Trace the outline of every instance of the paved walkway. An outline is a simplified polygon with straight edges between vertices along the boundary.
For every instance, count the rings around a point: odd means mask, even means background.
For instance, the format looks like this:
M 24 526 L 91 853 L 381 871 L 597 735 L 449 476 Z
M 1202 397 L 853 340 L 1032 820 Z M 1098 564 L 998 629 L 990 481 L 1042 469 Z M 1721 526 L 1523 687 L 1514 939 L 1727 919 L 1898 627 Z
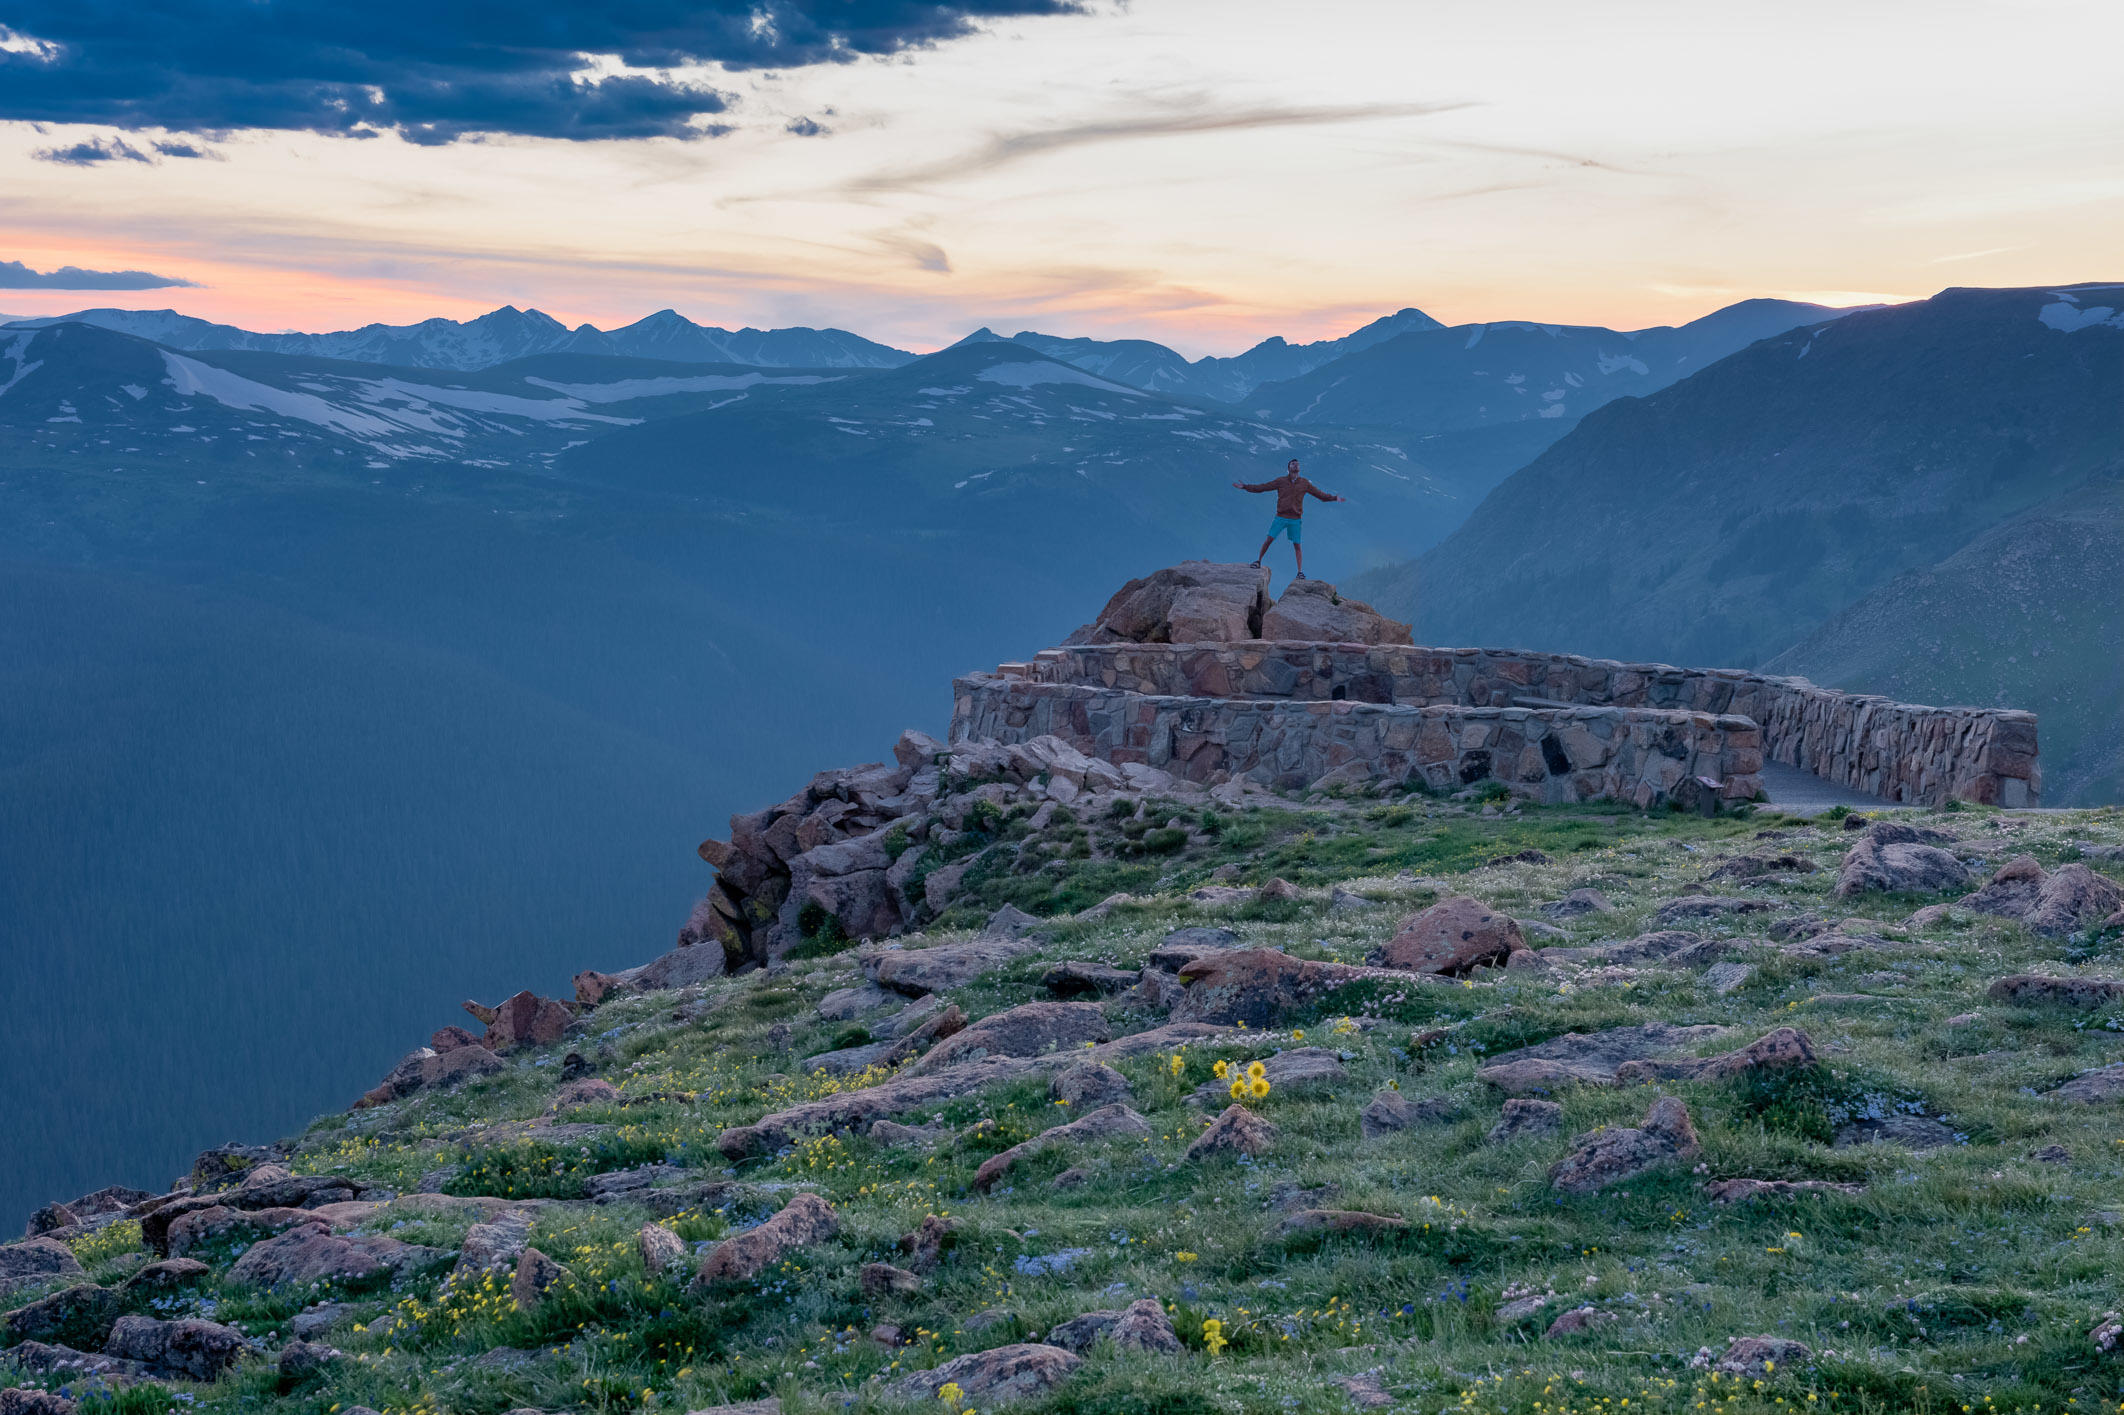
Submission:
M 1829 781 L 1795 766 L 1766 761 L 1760 774 L 1770 804 L 1782 811 L 1797 815 L 1818 814 L 1840 804 L 1861 811 L 1895 806 L 1900 804 Z

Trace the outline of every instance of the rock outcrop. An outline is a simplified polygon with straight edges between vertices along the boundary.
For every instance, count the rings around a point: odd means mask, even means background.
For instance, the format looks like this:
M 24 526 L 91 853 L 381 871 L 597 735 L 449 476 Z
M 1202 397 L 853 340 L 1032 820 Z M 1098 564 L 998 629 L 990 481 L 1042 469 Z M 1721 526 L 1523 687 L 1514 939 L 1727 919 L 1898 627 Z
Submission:
M 1259 638 L 1280 641 L 1358 643 L 1369 645 L 1411 645 L 1411 626 L 1388 618 L 1366 603 L 1342 596 L 1333 584 L 1316 580 L 1294 580 L 1261 619 Z
M 1267 590 L 1271 573 L 1263 567 L 1191 560 L 1128 582 L 1112 597 L 1093 622 L 1077 630 L 1064 643 L 1193 643 L 1226 642 L 1263 638 L 1264 619 L 1271 610 Z
M 2124 908 L 2124 890 L 2081 863 L 2069 863 L 2050 873 L 2032 857 L 2022 855 L 2000 868 L 1982 888 L 1960 899 L 1958 904 L 1975 912 L 2018 920 L 2037 933 L 2056 938 L 2102 926 L 2107 918 Z
M 1841 863 L 1835 892 L 1838 897 L 1849 897 L 1869 891 L 1931 893 L 1967 886 L 1969 871 L 1954 855 L 1939 847 L 1949 841 L 1943 834 L 1893 821 L 1882 821 L 1869 826 Z

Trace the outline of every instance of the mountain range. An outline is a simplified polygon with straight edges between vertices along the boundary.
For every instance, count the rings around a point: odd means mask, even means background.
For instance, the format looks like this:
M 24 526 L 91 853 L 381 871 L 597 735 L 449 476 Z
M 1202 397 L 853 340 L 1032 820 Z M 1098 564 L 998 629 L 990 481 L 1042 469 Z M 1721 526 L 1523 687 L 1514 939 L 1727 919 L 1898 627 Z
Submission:
M 1411 563 L 1361 576 L 1352 589 L 1416 624 L 1419 642 L 1506 645 L 1682 663 L 1779 664 L 1841 686 L 1914 698 L 2030 707 L 2045 715 L 2046 798 L 2063 804 L 2115 793 L 2115 741 L 2124 736 L 2124 705 L 2107 691 L 2124 651 L 2115 535 L 2097 534 L 2102 506 L 2115 516 L 2124 451 L 2124 286 L 2081 285 L 2012 290 L 1948 290 L 1929 300 L 1850 314 L 1769 337 L 1658 393 L 1611 402 L 1498 486 L 1451 537 Z M 2040 636 L 2006 630 L 2016 613 L 2044 626 Z
M 1307 568 L 1415 621 L 1429 642 L 1507 642 L 1685 661 L 1775 662 L 1846 687 L 2014 702 L 2043 712 L 2051 800 L 2114 795 L 2116 625 L 2113 504 L 2119 303 L 2097 287 L 1947 294 L 1920 305 L 1851 312 L 1754 301 L 1677 329 L 1622 332 L 1510 323 L 1449 328 L 1407 309 L 1339 339 L 1190 362 L 1150 342 L 981 336 L 921 357 L 831 330 L 718 331 L 663 314 L 616 331 L 569 330 L 533 311 L 321 335 L 261 335 L 160 312 L 97 311 L 0 327 L 0 824 L 0 994 L 43 1000 L 16 1013 L 24 1053 L 56 1058 L 47 1085 L 0 1094 L 0 1210 L 129 1172 L 149 1183 L 197 1147 L 202 1115 L 244 1132 L 284 1129 L 385 1069 L 438 990 L 474 995 L 497 975 L 556 992 L 584 961 L 627 962 L 699 893 L 693 826 L 784 792 L 820 761 L 874 758 L 904 725 L 943 729 L 949 676 L 1059 640 L 1112 584 L 1160 563 L 1250 556 L 1270 508 L 1226 484 L 1271 477 L 1290 456 L 1351 504 L 1316 509 Z M 166 1075 L 153 1108 L 65 1060 L 92 1048 L 143 1071 L 203 1034 L 225 1038 Z M 308 1020 L 321 1008 L 360 1021 L 321 1041 Z

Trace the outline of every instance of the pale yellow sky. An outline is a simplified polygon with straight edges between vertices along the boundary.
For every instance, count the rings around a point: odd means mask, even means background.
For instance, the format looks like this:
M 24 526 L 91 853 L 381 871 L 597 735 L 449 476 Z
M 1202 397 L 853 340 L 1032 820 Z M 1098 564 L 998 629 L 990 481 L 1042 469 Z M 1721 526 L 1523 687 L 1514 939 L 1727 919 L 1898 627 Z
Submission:
M 1233 352 L 1269 334 L 1322 338 L 1411 303 L 1448 322 L 1520 317 L 1632 327 L 1683 320 L 1753 294 L 1847 302 L 1924 297 L 1942 287 L 2124 278 L 2123 7 L 2110 0 L 1788 0 L 1760 6 L 1525 0 L 1508 7 L 1439 0 L 1136 0 L 1088 18 L 1019 21 L 926 54 L 770 75 L 709 75 L 739 97 L 725 138 L 586 144 L 506 138 L 439 148 L 269 132 L 229 136 L 215 160 L 58 166 L 30 154 L 108 130 L 0 125 L 0 261 L 156 270 L 204 287 L 125 294 L 0 290 L 0 312 L 38 315 L 103 303 L 165 308 L 260 328 L 331 328 L 532 304 L 568 322 L 623 323 L 667 305 L 707 324 L 834 324 L 910 348 L 934 348 L 977 326 L 1161 339 L 1191 354 Z M 817 138 L 783 131 L 798 116 L 832 130 Z

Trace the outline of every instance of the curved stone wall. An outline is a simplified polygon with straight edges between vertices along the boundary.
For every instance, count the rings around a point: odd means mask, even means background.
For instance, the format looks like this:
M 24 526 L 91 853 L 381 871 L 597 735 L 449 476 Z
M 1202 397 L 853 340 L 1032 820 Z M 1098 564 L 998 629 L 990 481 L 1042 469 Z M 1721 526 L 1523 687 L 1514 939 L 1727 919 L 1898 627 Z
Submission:
M 1338 701 L 1400 707 L 1519 708 L 1544 713 L 1571 706 L 1744 717 L 1761 732 L 1751 747 L 1765 757 L 1890 801 L 1931 805 L 1953 799 L 2015 807 L 2038 803 L 2040 782 L 2035 715 L 2013 710 L 1929 707 L 1821 688 L 1802 678 L 1764 675 L 1733 669 L 1695 669 L 1510 650 L 1246 641 L 1212 643 L 1079 645 L 1043 651 L 1028 663 L 1001 665 L 996 678 L 1196 701 Z M 1728 783 L 1760 769 L 1728 762 L 1720 772 L 1697 773 Z
M 1097 760 L 1148 765 L 1206 785 L 1243 775 L 1279 788 L 1418 782 L 1448 790 L 1494 778 L 1518 793 L 1553 804 L 1602 798 L 1648 806 L 1664 800 L 1751 799 L 1760 792 L 1760 733 L 1746 717 L 1643 708 L 1410 706 L 1343 700 L 1178 696 L 1032 679 L 998 672 L 956 679 L 952 739 L 1024 742 L 1050 734 Z

